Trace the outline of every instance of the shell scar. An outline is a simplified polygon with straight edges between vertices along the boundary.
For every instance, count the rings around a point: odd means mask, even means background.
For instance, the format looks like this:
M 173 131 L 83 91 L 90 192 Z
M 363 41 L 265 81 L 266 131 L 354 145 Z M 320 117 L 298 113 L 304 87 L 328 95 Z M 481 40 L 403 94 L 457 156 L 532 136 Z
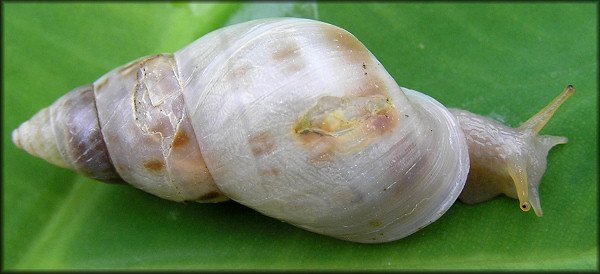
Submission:
M 393 131 L 399 119 L 396 109 L 387 97 L 380 95 L 372 95 L 370 96 L 344 96 L 340 97 L 330 96 L 324 96 L 318 99 L 315 105 L 310 108 L 295 124 L 293 129 L 295 136 L 299 138 L 301 143 L 310 148 L 315 155 L 320 159 L 326 158 L 335 152 L 350 153 L 358 150 L 372 142 L 376 138 Z

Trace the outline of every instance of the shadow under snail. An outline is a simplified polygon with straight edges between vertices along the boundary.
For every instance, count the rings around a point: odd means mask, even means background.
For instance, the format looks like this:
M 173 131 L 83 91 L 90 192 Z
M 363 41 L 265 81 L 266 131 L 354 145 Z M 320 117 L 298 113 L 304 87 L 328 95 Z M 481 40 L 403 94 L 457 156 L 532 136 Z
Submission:
M 218 202 L 231 199 L 265 214 L 307 230 L 354 242 L 373 243 L 392 241 L 409 235 L 438 219 L 459 198 L 466 203 L 478 203 L 503 193 L 518 200 L 522 211 L 532 209 L 541 217 L 538 186 L 545 170 L 547 153 L 554 145 L 566 143 L 568 138 L 537 134 L 557 109 L 576 90 L 570 85 L 547 106 L 517 128 L 511 128 L 484 117 L 460 109 L 448 109 L 427 95 L 399 86 L 378 61 L 352 34 L 336 26 L 312 20 L 293 18 L 275 18 L 250 21 L 213 31 L 174 53 L 143 57 L 111 71 L 92 83 L 72 90 L 22 124 L 11 134 L 16 146 L 55 165 L 71 169 L 96 180 L 114 183 L 126 183 L 157 196 L 174 201 Z

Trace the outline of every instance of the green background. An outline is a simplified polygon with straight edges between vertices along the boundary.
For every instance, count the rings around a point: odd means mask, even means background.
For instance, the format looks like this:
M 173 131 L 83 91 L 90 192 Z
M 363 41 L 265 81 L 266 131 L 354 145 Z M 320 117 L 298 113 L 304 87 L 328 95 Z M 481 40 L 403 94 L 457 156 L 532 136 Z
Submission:
M 560 269 L 597 270 L 597 199 L 598 55 L 597 4 L 535 3 L 424 3 L 272 3 L 262 4 L 158 3 L 154 4 L 20 3 L 3 3 L 3 185 L 3 270 L 32 269 L 317 269 Z M 371 245 L 351 243 L 308 232 L 263 215 L 233 202 L 216 204 L 176 203 L 163 200 L 130 187 L 101 184 L 33 157 L 15 147 L 10 140 L 11 130 L 71 89 L 93 81 L 111 69 L 141 56 L 163 52 L 173 52 L 213 29 L 251 19 L 275 16 L 291 16 L 313 18 L 340 26 L 353 33 L 370 49 L 400 85 L 426 93 L 449 107 L 459 107 L 517 126 L 543 107 L 570 83 L 578 90 L 558 111 L 541 133 L 567 136 L 570 143 L 552 148 L 548 158 L 548 169 L 539 187 L 544 217 L 519 211 L 517 201 L 502 196 L 486 203 L 470 206 L 458 202 L 438 221 L 408 237 L 391 243 Z

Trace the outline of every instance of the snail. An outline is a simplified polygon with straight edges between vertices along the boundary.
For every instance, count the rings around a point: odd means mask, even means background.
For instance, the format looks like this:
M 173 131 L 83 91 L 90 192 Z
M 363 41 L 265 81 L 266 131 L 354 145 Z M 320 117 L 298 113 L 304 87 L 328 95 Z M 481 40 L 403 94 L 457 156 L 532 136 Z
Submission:
M 547 106 L 517 128 L 512 128 L 482 116 L 458 109 L 449 109 L 425 94 L 399 86 L 372 53 L 348 31 L 324 22 L 295 18 L 271 18 L 251 21 L 214 30 L 174 53 L 146 56 L 114 69 L 92 83 L 72 90 L 22 124 L 12 132 L 12 141 L 18 147 L 57 166 L 68 168 L 93 179 L 114 184 L 128 184 L 162 198 L 175 201 L 217 202 L 233 200 L 265 214 L 304 229 L 344 240 L 363 243 L 387 242 L 405 237 L 439 219 L 458 198 L 466 203 L 478 203 L 502 194 L 519 200 L 519 206 L 524 212 L 532 208 L 538 216 L 542 215 L 538 191 L 548 152 L 554 145 L 566 143 L 568 138 L 537 134 L 557 109 L 576 90 L 570 85 Z

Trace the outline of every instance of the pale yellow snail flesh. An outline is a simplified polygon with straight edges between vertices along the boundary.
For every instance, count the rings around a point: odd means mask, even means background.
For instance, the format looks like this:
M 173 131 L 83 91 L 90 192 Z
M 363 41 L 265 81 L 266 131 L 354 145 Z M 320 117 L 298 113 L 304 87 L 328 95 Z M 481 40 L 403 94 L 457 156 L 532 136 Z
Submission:
M 537 134 L 561 103 L 575 91 L 570 86 L 547 107 L 516 129 L 462 110 L 446 108 L 429 96 L 399 86 L 372 54 L 350 33 L 332 25 L 307 19 L 278 18 L 251 21 L 213 31 L 175 53 L 144 57 L 112 70 L 93 83 L 73 90 L 39 112 L 12 133 L 13 142 L 30 153 L 58 166 L 69 168 L 94 179 L 109 182 L 124 182 L 163 198 L 176 201 L 214 202 L 232 199 L 265 214 L 311 231 L 350 241 L 369 243 L 392 241 L 406 236 L 438 219 L 451 206 L 462 191 L 461 199 L 470 203 L 483 201 L 502 193 L 520 200 L 523 210 L 533 207 L 537 215 L 542 215 L 538 194 L 538 185 L 546 167 L 546 155 L 551 146 L 568 141 L 565 137 L 541 136 Z

